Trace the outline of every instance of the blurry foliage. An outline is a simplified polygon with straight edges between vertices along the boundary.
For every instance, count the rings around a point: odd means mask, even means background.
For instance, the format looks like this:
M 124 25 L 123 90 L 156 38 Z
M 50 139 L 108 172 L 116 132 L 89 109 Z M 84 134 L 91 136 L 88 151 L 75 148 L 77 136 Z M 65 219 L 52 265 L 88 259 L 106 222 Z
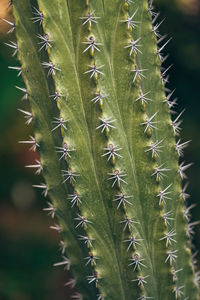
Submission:
M 69 294 L 63 285 L 69 275 L 61 270 L 56 270 L 52 267 L 53 263 L 60 260 L 60 256 L 57 250 L 59 239 L 56 233 L 49 231 L 48 226 L 53 223 L 45 214 L 39 211 L 46 205 L 44 199 L 32 189 L 32 183 L 40 183 L 42 179 L 34 176 L 30 170 L 24 169 L 24 165 L 33 163 L 36 157 L 34 153 L 30 152 L 27 147 L 17 143 L 17 141 L 26 139 L 31 133 L 31 129 L 24 125 L 24 120 L 17 108 L 24 107 L 25 103 L 21 103 L 21 93 L 14 86 L 23 86 L 22 80 L 16 77 L 15 71 L 8 69 L 8 65 L 17 65 L 17 61 L 12 56 L 12 51 L 5 46 L 4 42 L 13 40 L 13 36 L 2 34 L 9 29 L 4 22 L 0 22 L 0 82 L 1 86 L 0 95 L 0 130 L 1 134 L 0 145 L 0 235 L 0 300 L 38 300 L 69 299 Z M 166 17 L 166 21 L 162 25 L 160 29 L 161 33 L 174 37 L 167 48 L 170 55 L 165 65 L 175 64 L 170 71 L 170 89 L 176 88 L 175 94 L 179 98 L 177 111 L 180 111 L 185 108 L 182 136 L 183 141 L 192 139 L 192 143 L 185 152 L 185 160 L 195 162 L 188 175 L 190 179 L 189 191 L 192 196 L 188 203 L 199 203 L 193 212 L 194 220 L 200 219 L 200 207 L 199 202 L 200 188 L 200 140 L 199 136 L 200 118 L 199 80 L 200 76 L 200 4 L 198 0 L 169 0 L 155 0 L 156 9 L 161 12 L 160 19 Z M 4 18 L 10 18 L 10 10 L 7 11 L 7 0 L 0 0 L 0 16 Z M 194 242 L 200 250 L 200 227 L 198 224 Z

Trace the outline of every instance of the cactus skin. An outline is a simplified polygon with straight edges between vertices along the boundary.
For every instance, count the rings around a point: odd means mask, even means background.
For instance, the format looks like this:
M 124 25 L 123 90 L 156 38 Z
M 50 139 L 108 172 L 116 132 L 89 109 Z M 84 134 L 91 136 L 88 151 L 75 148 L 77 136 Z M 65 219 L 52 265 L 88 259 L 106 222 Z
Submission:
M 28 116 L 33 122 L 42 171 L 46 184 L 41 185 L 52 200 L 51 213 L 56 216 L 59 225 L 54 226 L 61 234 L 70 263 L 70 269 L 76 281 L 76 286 L 81 295 L 77 294 L 77 299 L 106 300 L 159 299 L 157 300 L 184 299 L 196 300 L 198 296 L 198 288 L 194 281 L 194 268 L 191 257 L 190 242 L 186 232 L 188 216 L 184 217 L 184 196 L 181 189 L 183 173 L 178 164 L 177 144 L 173 130 L 177 124 L 172 123 L 169 108 L 169 101 L 165 101 L 165 78 L 161 76 L 161 55 L 157 47 L 157 39 L 152 28 L 151 4 L 144 0 L 125 1 L 121 0 L 38 0 L 35 9 L 31 5 L 31 1 L 23 0 L 14 0 L 13 5 L 18 49 L 18 55 L 32 113 Z M 68 260 L 64 257 L 64 263 L 69 267 Z M 135 67 L 143 71 L 135 72 Z

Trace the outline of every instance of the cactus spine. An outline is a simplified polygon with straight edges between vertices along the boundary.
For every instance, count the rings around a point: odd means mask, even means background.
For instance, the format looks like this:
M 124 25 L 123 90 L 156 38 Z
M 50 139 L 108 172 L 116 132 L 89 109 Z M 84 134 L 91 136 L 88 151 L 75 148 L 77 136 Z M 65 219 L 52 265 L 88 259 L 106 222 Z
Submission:
M 13 4 L 17 41 L 18 57 L 22 67 L 15 67 L 23 77 L 26 86 L 25 95 L 30 101 L 31 112 L 22 111 L 30 124 L 33 119 L 35 135 L 30 142 L 40 155 L 40 162 L 36 163 L 37 172 L 42 171 L 46 183 L 39 185 L 45 195 L 49 195 L 52 201 L 47 209 L 54 218 L 54 214 L 60 224 L 52 227 L 62 234 L 63 260 L 60 264 L 70 267 L 76 281 L 76 286 L 80 293 L 74 296 L 78 299 L 119 300 L 146 299 L 197 299 L 198 288 L 194 280 L 194 268 L 192 264 L 189 238 L 190 228 L 187 222 L 189 217 L 188 210 L 184 211 L 185 192 L 181 187 L 188 165 L 178 164 L 179 157 L 187 143 L 176 142 L 175 135 L 179 135 L 180 127 L 179 117 L 172 122 L 170 111 L 174 104 L 170 99 L 170 93 L 166 87 L 167 79 L 166 72 L 162 71 L 161 64 L 164 59 L 162 52 L 164 46 L 156 46 L 162 40 L 155 23 L 157 16 L 152 9 L 152 3 L 145 0 L 94 0 L 38 0 L 33 8 L 28 0 L 14 0 Z

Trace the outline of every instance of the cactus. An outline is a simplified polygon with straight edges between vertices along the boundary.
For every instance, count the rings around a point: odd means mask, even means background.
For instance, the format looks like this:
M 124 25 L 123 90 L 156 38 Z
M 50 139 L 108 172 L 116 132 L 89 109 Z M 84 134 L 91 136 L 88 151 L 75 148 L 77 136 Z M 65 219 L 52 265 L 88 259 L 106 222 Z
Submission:
M 185 172 L 190 165 L 179 161 L 188 142 L 184 143 L 176 139 L 180 132 L 181 116 L 170 117 L 176 102 L 170 99 L 173 93 L 166 86 L 168 81 L 167 70 L 163 71 L 163 50 L 169 41 L 164 41 L 159 32 L 158 14 L 153 11 L 152 1 L 142 0 L 36 0 L 33 7 L 31 1 L 23 0 L 15 0 L 10 2 L 13 8 L 14 22 L 11 29 L 16 31 L 17 43 L 9 44 L 18 56 L 21 66 L 13 67 L 23 78 L 26 88 L 19 87 L 30 104 L 31 112 L 22 110 L 28 124 L 33 121 L 35 136 L 24 143 L 30 143 L 33 151 L 38 151 L 40 158 L 33 167 L 38 174 L 42 172 L 45 182 L 35 186 L 41 189 L 44 196 L 49 195 L 51 202 L 46 209 L 52 217 L 56 217 L 56 223 L 51 227 L 61 233 L 62 261 L 54 265 L 62 265 L 71 270 L 74 277 L 68 284 L 76 287 L 79 292 L 74 295 L 74 299 L 109 300 L 158 299 L 156 300 L 185 299 L 194 300 L 198 298 L 198 273 L 191 257 L 190 242 L 194 224 L 189 222 L 191 214 L 186 202 L 187 198 L 186 187 L 183 182 L 187 177 Z

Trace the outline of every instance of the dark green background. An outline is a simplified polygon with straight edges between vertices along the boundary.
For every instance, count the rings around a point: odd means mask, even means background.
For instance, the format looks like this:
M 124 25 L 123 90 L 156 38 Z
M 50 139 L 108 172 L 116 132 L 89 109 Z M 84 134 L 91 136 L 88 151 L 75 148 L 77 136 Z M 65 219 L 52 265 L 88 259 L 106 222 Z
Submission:
M 8 69 L 8 65 L 16 65 L 16 61 L 11 56 L 11 51 L 3 43 L 8 39 L 13 39 L 13 36 L 2 36 L 0 42 L 0 152 L 0 277 L 0 300 L 41 300 L 70 299 L 69 290 L 63 287 L 69 275 L 61 269 L 52 268 L 53 263 L 60 261 L 58 246 L 59 236 L 47 227 L 53 223 L 42 210 L 46 202 L 39 192 L 32 190 L 32 184 L 42 183 L 42 178 L 34 176 L 30 170 L 24 168 L 24 165 L 32 163 L 37 156 L 32 152 L 28 151 L 28 147 L 18 144 L 18 140 L 25 140 L 31 132 L 31 127 L 24 126 L 24 118 L 16 109 L 26 107 L 26 103 L 21 100 L 21 93 L 15 89 L 14 85 L 24 86 L 20 78 L 16 79 L 16 72 Z M 196 203 L 197 207 L 193 211 L 193 221 L 200 219 L 200 207 L 199 203 L 200 187 L 200 137 L 199 133 L 200 123 L 200 15 L 200 6 L 197 0 L 195 9 L 191 12 L 179 4 L 180 0 L 157 0 L 157 6 L 160 12 L 160 20 L 166 16 L 166 20 L 161 27 L 161 32 L 166 33 L 173 38 L 166 50 L 170 53 L 167 65 L 174 64 L 170 71 L 170 86 L 173 90 L 176 86 L 175 96 L 179 99 L 179 105 L 177 109 L 179 113 L 185 107 L 182 135 L 182 141 L 193 139 L 190 145 L 185 152 L 185 161 L 194 163 L 193 167 L 188 171 L 188 175 L 190 184 L 188 190 L 192 196 L 188 203 Z M 196 249 L 200 249 L 200 227 L 198 224 L 194 241 Z M 200 267 L 200 257 L 198 253 L 198 261 Z

